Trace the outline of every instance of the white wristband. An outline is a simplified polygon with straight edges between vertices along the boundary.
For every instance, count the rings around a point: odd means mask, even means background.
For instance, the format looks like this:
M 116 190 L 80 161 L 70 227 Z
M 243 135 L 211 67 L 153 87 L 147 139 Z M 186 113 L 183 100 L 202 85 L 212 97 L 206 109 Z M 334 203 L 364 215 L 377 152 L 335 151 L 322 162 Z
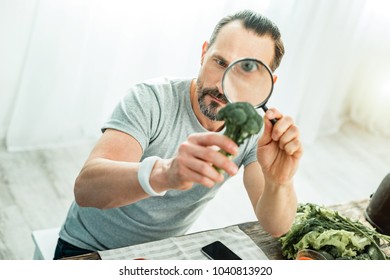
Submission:
M 144 159 L 139 166 L 138 173 L 138 180 L 142 188 L 148 195 L 153 196 L 161 196 L 165 195 L 166 191 L 164 191 L 160 193 L 155 192 L 152 188 L 149 182 L 150 176 L 150 174 L 153 168 L 156 161 L 160 159 L 162 159 L 156 156 L 152 156 Z

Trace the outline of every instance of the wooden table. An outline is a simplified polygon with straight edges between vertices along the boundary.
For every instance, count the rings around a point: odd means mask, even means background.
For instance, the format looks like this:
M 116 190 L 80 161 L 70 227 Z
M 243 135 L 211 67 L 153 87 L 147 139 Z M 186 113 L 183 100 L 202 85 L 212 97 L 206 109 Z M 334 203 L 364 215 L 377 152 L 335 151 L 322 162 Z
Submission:
M 277 238 L 272 237 L 266 232 L 262 228 L 257 221 L 253 222 L 249 222 L 238 224 L 238 227 L 250 237 L 262 250 L 266 254 L 269 259 L 273 260 L 282 259 L 286 259 L 282 256 L 280 244 Z M 369 226 L 364 217 L 364 211 L 368 203 L 368 199 L 363 199 L 365 200 L 352 201 L 348 203 L 329 206 L 329 208 L 336 210 L 341 214 L 354 220 L 359 220 Z M 65 258 L 63 259 L 78 260 L 100 260 L 101 258 L 97 252 L 90 253 L 73 257 Z

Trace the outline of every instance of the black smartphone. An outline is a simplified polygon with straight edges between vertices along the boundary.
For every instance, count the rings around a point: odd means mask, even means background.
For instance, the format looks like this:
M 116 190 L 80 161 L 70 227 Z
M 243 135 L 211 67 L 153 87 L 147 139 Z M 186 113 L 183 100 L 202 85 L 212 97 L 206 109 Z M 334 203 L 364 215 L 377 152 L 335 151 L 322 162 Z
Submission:
M 243 260 L 225 245 L 221 242 L 220 241 L 216 241 L 212 243 L 205 246 L 201 248 L 201 252 L 210 259 L 213 260 Z

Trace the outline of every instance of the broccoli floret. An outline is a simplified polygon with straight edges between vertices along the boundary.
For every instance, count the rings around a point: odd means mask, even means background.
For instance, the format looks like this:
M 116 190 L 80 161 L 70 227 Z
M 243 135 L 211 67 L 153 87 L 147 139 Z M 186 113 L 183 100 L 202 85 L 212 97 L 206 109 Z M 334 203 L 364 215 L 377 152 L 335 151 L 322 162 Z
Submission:
M 263 123 L 263 119 L 256 111 L 252 105 L 246 102 L 237 102 L 235 103 L 230 103 L 220 110 L 217 115 L 217 120 L 225 122 L 225 130 L 224 134 L 230 138 L 239 146 L 244 142 L 244 140 L 257 133 L 261 130 Z M 230 158 L 232 157 L 232 155 L 222 150 L 221 151 L 223 154 Z M 216 169 L 220 172 L 222 171 L 219 168 Z

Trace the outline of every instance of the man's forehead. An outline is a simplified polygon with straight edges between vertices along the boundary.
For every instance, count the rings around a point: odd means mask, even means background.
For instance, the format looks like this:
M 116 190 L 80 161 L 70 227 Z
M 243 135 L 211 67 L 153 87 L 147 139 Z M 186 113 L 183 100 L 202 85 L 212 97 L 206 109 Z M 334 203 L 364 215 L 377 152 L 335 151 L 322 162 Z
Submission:
M 222 27 L 213 45 L 210 47 L 211 55 L 223 57 L 228 63 L 240 58 L 248 57 L 255 58 L 262 61 L 268 65 L 270 65 L 274 56 L 274 42 L 269 35 L 260 36 L 253 31 L 245 28 L 241 21 L 233 21 Z

